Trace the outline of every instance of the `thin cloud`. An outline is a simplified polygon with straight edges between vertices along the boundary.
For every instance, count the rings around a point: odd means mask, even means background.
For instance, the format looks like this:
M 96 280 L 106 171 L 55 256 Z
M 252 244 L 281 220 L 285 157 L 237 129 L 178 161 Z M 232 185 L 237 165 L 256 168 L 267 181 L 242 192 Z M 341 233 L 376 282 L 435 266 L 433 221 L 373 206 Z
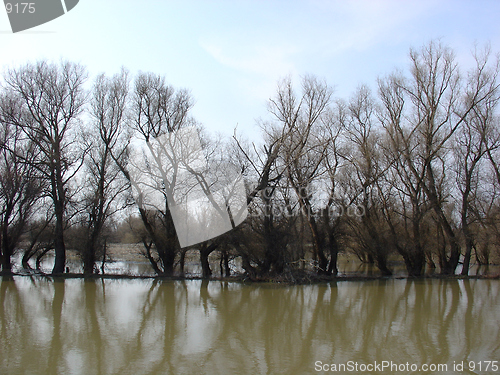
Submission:
M 298 48 L 292 45 L 285 43 L 279 46 L 254 43 L 248 43 L 235 44 L 229 41 L 221 40 L 213 40 L 209 41 L 201 41 L 200 43 L 203 49 L 211 55 L 216 61 L 225 66 L 243 73 L 257 74 L 263 76 L 274 76 L 279 73 L 296 71 L 296 68 L 292 61 L 293 55 L 298 52 Z
M 205 51 L 217 62 L 227 68 L 234 70 L 235 74 L 232 84 L 236 87 L 240 95 L 252 101 L 262 101 L 267 99 L 274 90 L 277 80 L 285 75 L 289 74 L 296 75 L 299 71 L 294 62 L 294 56 L 298 55 L 298 50 L 297 46 L 285 42 L 280 45 L 273 45 L 269 43 L 263 43 L 261 44 L 257 41 L 250 41 L 246 43 L 241 42 L 237 43 L 230 39 L 220 38 L 201 41 L 200 44 Z
M 346 50 L 364 50 L 389 41 L 402 41 L 410 36 L 410 32 L 415 30 L 409 29 L 409 25 L 417 25 L 419 21 L 436 11 L 438 7 L 436 1 L 423 1 L 415 2 L 395 0 L 379 1 L 366 0 L 354 1 L 322 1 L 312 1 L 318 9 L 330 15 L 335 21 L 326 27 L 329 37 L 324 39 L 324 43 L 319 43 L 318 47 L 323 49 L 328 46 L 329 50 L 334 53 L 339 53 Z M 443 5 L 441 1 L 439 8 Z

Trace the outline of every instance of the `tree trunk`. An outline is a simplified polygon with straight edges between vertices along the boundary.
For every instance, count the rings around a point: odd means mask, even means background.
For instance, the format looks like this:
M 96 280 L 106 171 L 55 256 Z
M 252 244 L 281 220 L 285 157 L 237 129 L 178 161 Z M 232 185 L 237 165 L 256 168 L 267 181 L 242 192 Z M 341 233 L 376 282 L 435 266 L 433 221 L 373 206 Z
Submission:
M 202 268 L 202 277 L 203 279 L 207 279 L 211 277 L 212 273 L 209 262 L 208 257 L 208 253 L 207 255 L 206 251 L 201 251 L 200 249 L 200 260 Z
M 387 263 L 387 258 L 383 255 L 382 254 L 381 250 L 377 250 L 377 254 L 375 257 L 376 264 L 383 276 L 392 276 L 393 272 L 388 268 Z
M 51 274 L 59 274 L 64 273 L 65 264 L 66 260 L 65 246 L 64 242 L 62 225 L 56 222 L 55 231 L 54 247 L 55 251 L 55 261 L 53 269 Z
M 472 234 L 469 229 L 468 212 L 469 214 L 469 198 L 471 191 L 472 172 L 474 167 L 480 159 L 476 158 L 473 163 L 470 171 L 467 171 L 465 178 L 465 189 L 462 196 L 462 211 L 461 216 L 462 232 L 465 239 L 465 251 L 462 271 L 461 272 L 462 275 L 468 275 L 470 265 L 472 249 L 473 245 L 473 238 Z
M 228 277 L 230 277 L 231 273 L 230 267 L 229 264 L 229 255 L 226 249 L 224 249 L 221 253 L 221 276 Z
M 313 249 L 314 253 L 318 255 L 318 269 L 317 274 L 328 274 L 328 260 L 324 253 L 323 248 L 324 242 L 322 237 L 318 229 L 317 224 L 314 218 L 310 213 L 307 221 L 309 225 L 311 232 L 313 245 Z
M 9 239 L 8 228 L 7 229 L 8 219 L 4 218 L 4 222 L 2 226 L 1 241 L 0 245 L 1 249 L 0 254 L 0 258 L 2 262 L 2 273 L 7 274 L 11 274 L 12 270 L 11 257 L 13 253 Z
M 101 266 L 101 272 L 103 276 L 105 273 L 105 265 L 107 254 L 107 240 L 105 240 L 104 243 L 103 250 L 103 254 Z
M 338 258 L 339 247 L 338 243 L 334 234 L 330 232 L 329 235 L 329 240 L 330 258 L 330 262 L 328 268 L 327 273 L 333 275 L 333 276 L 337 276 L 338 272 L 337 264 Z
M 408 274 L 408 276 L 413 277 L 418 277 L 422 276 L 423 270 L 425 263 L 425 255 L 418 250 L 411 252 L 403 252 L 402 254 Z
M 167 242 L 158 247 L 162 250 L 160 256 L 162 260 L 163 266 L 163 271 L 165 275 L 170 276 L 174 275 L 174 270 L 175 258 L 178 251 L 180 249 L 174 224 L 172 216 L 170 210 L 168 206 L 168 202 L 165 202 L 165 213 L 164 217 L 166 236 L 167 234 Z
M 84 269 L 83 271 L 85 275 L 89 275 L 94 273 L 95 267 L 95 260 L 96 262 L 95 256 L 95 252 L 90 246 L 85 249 L 85 253 L 83 257 Z
M 173 250 L 168 248 L 163 251 L 162 252 L 161 260 L 162 260 L 163 267 L 163 271 L 162 273 L 166 276 L 173 276 L 174 272 L 175 256 L 175 251 L 171 251 Z
M 185 251 L 181 251 L 180 255 L 179 266 L 179 271 L 181 276 L 184 276 L 185 263 L 186 251 L 184 250 Z
M 468 234 L 468 230 L 466 230 L 465 233 L 466 234 L 465 241 L 465 252 L 464 256 L 463 267 L 460 275 L 464 275 L 464 276 L 468 275 L 468 273 L 470 265 L 473 242 L 471 238 L 470 234 Z
M 66 258 L 65 246 L 64 239 L 64 224 L 63 219 L 64 211 L 63 202 L 55 197 L 55 213 L 56 219 L 54 237 L 55 263 L 52 272 L 54 274 L 60 274 L 64 273 Z
M 46 246 L 37 257 L 36 260 L 36 266 L 35 266 L 38 271 L 41 269 L 40 264 L 41 266 L 41 261 L 43 257 L 46 253 L 52 249 L 52 247 L 50 246 Z
M 428 197 L 432 205 L 438 221 L 442 230 L 443 230 L 450 247 L 450 255 L 448 258 L 445 253 L 441 253 L 441 266 L 441 273 L 447 275 L 454 274 L 455 270 L 458 265 L 460 253 L 460 247 L 458 241 L 451 225 L 443 211 L 442 206 L 439 202 L 432 168 L 429 162 L 427 166 L 427 179 L 429 186 L 425 188 L 427 197 Z
M 151 248 L 153 244 L 153 241 L 150 241 L 148 244 L 145 239 L 142 239 L 142 241 L 146 251 L 146 256 L 148 260 L 149 260 L 152 267 L 156 274 L 161 275 L 161 271 L 159 268 L 157 263 L 153 257 L 151 253 Z
M 202 268 L 202 276 L 205 280 L 211 277 L 212 273 L 209 262 L 209 255 L 217 248 L 218 244 L 216 243 L 212 243 L 208 246 L 206 242 L 200 247 L 200 260 Z

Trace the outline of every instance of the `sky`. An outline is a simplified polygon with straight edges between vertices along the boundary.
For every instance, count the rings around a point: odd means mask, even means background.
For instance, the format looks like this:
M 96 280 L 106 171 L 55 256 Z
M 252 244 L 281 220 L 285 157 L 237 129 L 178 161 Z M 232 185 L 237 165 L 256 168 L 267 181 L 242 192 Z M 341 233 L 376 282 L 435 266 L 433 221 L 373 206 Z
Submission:
M 470 53 L 476 43 L 490 43 L 494 52 L 500 52 L 500 1 L 362 0 L 356 1 L 312 0 L 207 0 L 201 1 L 177 0 L 80 0 L 76 7 L 63 16 L 32 29 L 13 34 L 6 13 L 0 9 L 0 72 L 40 58 L 55 61 L 63 59 L 81 63 L 88 68 L 90 83 L 98 73 L 115 74 L 124 65 L 133 75 L 140 71 L 164 75 L 168 83 L 176 87 L 189 89 L 196 103 L 192 115 L 210 131 L 231 135 L 235 129 L 255 140 L 259 133 L 257 120 L 270 118 L 265 104 L 275 94 L 277 81 L 290 74 L 296 83 L 306 74 L 319 76 L 335 87 L 335 97 L 348 98 L 360 83 L 375 87 L 377 77 L 388 74 L 397 68 L 404 70 L 408 67 L 408 54 L 410 47 L 418 48 L 432 39 L 438 39 L 455 50 L 458 62 L 465 67 L 471 63 Z

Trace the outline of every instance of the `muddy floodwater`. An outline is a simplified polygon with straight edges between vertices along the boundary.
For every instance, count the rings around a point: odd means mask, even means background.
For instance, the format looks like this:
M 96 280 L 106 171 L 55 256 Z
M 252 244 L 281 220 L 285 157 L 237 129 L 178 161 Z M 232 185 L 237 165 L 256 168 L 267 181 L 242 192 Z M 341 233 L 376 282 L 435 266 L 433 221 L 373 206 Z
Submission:
M 150 279 L 54 279 L 17 276 L 0 280 L 0 375 L 29 374 L 261 374 L 374 373 L 401 374 L 485 374 L 500 373 L 500 280 L 445 280 L 439 279 L 409 280 L 403 279 L 340 282 L 314 285 L 289 286 L 190 280 L 182 281 L 161 281 Z

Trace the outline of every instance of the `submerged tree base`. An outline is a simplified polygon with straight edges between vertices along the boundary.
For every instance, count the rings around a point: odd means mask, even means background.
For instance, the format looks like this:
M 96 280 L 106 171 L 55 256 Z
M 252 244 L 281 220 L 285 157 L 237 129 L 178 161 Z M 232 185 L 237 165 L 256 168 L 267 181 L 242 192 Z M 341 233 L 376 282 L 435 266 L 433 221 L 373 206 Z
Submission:
M 242 274 L 226 277 L 216 277 L 204 278 L 200 276 L 185 276 L 181 275 L 173 276 L 143 275 L 115 274 L 96 274 L 70 273 L 52 274 L 40 272 L 8 272 L 0 271 L 0 276 L 9 278 L 13 276 L 35 277 L 42 277 L 50 280 L 61 279 L 125 279 L 178 281 L 191 280 L 216 281 L 254 283 L 265 283 L 293 285 L 316 284 L 343 281 L 362 281 L 385 280 L 399 280 L 403 279 L 412 280 L 438 279 L 451 280 L 468 280 L 485 279 L 500 280 L 500 273 L 488 275 L 463 275 L 459 274 L 453 275 L 437 274 L 417 276 L 411 276 L 399 275 L 395 276 L 373 275 L 321 275 L 308 271 L 296 270 L 276 276 L 256 277 L 249 277 L 248 275 Z

